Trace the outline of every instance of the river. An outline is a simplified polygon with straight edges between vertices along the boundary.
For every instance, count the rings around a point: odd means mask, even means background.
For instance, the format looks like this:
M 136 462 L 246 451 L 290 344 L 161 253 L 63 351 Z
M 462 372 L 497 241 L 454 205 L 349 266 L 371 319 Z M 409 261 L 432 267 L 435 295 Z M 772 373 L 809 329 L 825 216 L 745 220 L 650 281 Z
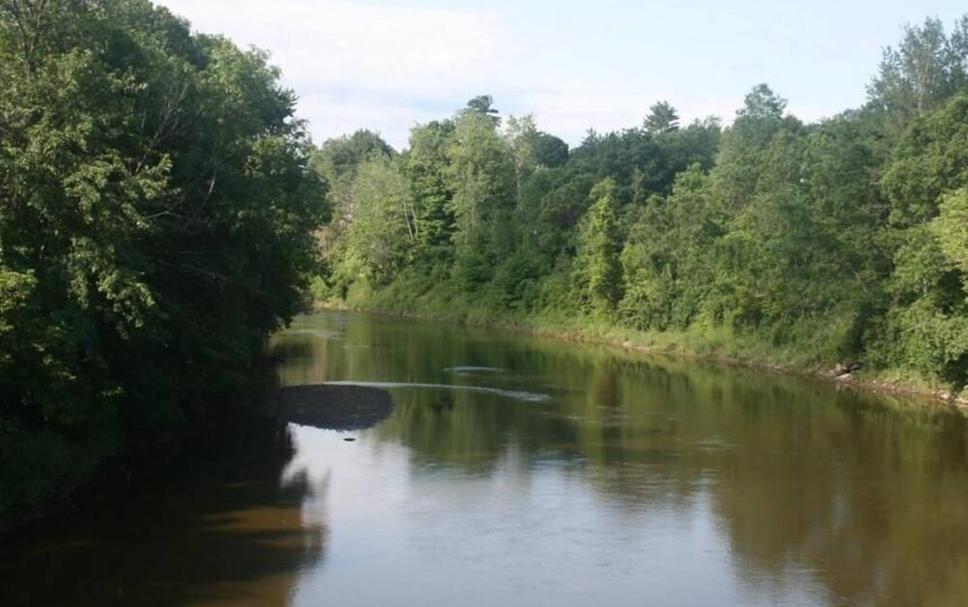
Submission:
M 93 502 L 79 511 L 38 527 L 0 548 L 0 605 L 271 606 L 567 606 L 571 605 L 766 606 L 963 606 L 968 604 L 968 425 L 965 415 L 944 407 L 899 401 L 807 379 L 454 325 L 345 313 L 325 313 L 301 318 L 271 342 L 281 385 L 348 382 L 386 387 L 397 404 L 392 416 L 370 430 L 342 433 L 264 420 L 230 425 L 168 480 Z

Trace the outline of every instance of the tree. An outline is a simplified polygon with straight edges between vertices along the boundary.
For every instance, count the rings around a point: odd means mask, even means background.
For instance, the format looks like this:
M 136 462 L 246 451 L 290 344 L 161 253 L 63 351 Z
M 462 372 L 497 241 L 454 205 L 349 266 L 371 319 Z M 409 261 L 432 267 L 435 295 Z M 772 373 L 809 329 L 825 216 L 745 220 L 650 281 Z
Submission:
M 653 150 L 646 160 L 638 166 L 638 170 L 633 179 L 633 198 L 641 202 L 648 200 L 653 194 L 668 195 L 672 190 L 677 176 L 697 163 L 705 171 L 711 170 L 714 165 L 720 137 L 721 128 L 718 119 L 713 118 L 700 121 L 695 121 L 685 128 L 658 133 L 651 136 Z
M 889 114 L 897 128 L 902 128 L 915 118 L 922 117 L 937 108 L 949 98 L 968 84 L 968 15 L 957 23 L 951 37 L 946 36 L 941 20 L 929 18 L 920 26 L 906 26 L 904 38 L 898 48 L 889 47 L 884 50 L 879 73 L 868 88 L 871 103 Z
M 312 154 L 312 166 L 326 181 L 333 210 L 333 219 L 318 235 L 320 252 L 331 262 L 327 278 L 328 285 L 343 291 L 354 280 L 356 269 L 350 270 L 341 266 L 342 261 L 335 261 L 345 256 L 345 238 L 352 223 L 355 211 L 354 196 L 354 187 L 360 167 L 370 162 L 388 161 L 396 157 L 396 152 L 377 133 L 367 130 L 359 130 L 348 136 L 343 136 L 327 140 Z
M 962 274 L 962 282 L 968 294 L 968 237 L 968 189 L 962 188 L 947 195 L 942 199 L 939 216 L 934 220 L 934 227 L 942 249 L 946 257 Z
M 700 165 L 696 164 L 678 174 L 672 194 L 666 199 L 653 196 L 630 229 L 629 237 L 621 255 L 626 286 L 619 310 L 624 321 L 635 328 L 661 330 L 676 328 L 684 329 L 698 320 L 715 279 L 711 253 L 719 237 L 723 234 L 725 221 L 712 201 L 709 176 L 704 173 Z
M 604 180 L 594 187 L 591 194 L 594 201 L 584 221 L 578 248 L 579 283 L 585 285 L 585 296 L 594 310 L 603 313 L 611 313 L 622 296 L 622 267 L 620 259 L 622 244 L 618 228 L 618 222 L 614 200 L 615 192 L 615 183 L 610 180 Z
M 344 180 L 353 181 L 357 168 L 367 161 L 393 158 L 396 154 L 395 150 L 383 140 L 379 134 L 373 131 L 361 129 L 348 136 L 343 136 L 325 141 L 313 158 L 317 171 L 331 183 L 335 183 Z
M 890 219 L 894 226 L 903 228 L 929 221 L 937 215 L 939 196 L 968 184 L 968 147 L 964 143 L 968 138 L 968 92 L 952 99 L 940 109 L 920 119 L 913 121 L 904 133 L 895 149 L 893 162 L 887 167 L 881 180 L 881 185 L 890 202 Z
M 556 136 L 543 132 L 538 132 L 536 138 L 534 145 L 535 151 L 535 158 L 539 166 L 547 168 L 557 168 L 563 166 L 568 162 L 569 156 L 569 147 L 567 143 Z
M 517 176 L 517 186 L 519 191 L 524 180 L 538 168 L 553 168 L 566 164 L 568 157 L 568 147 L 566 143 L 557 137 L 538 130 L 533 116 L 528 115 L 521 118 L 510 116 L 504 129 L 505 137 L 512 150 L 514 156 Z
M 448 174 L 453 192 L 450 209 L 454 216 L 456 225 L 455 240 L 459 253 L 488 256 L 497 252 L 495 237 L 502 234 L 495 234 L 492 229 L 499 217 L 513 209 L 515 204 L 516 174 L 513 152 L 507 142 L 496 132 L 496 123 L 486 114 L 475 112 L 463 112 L 455 119 L 455 130 L 448 149 Z
M 962 191 L 968 184 L 968 159 L 963 142 L 968 132 L 968 95 L 960 94 L 936 111 L 912 122 L 898 144 L 893 162 L 885 172 L 881 184 L 890 204 L 890 236 L 894 251 L 894 269 L 887 287 L 893 298 L 887 314 L 886 332 L 889 337 L 878 345 L 884 364 L 908 364 L 927 374 L 939 377 L 961 386 L 968 382 L 968 308 L 964 288 L 965 277 L 960 262 L 961 240 L 958 235 L 968 230 L 962 223 Z
M 419 255 L 442 255 L 449 260 L 450 248 L 456 227 L 452 203 L 454 192 L 450 181 L 448 152 L 455 126 L 450 120 L 441 122 L 435 121 L 413 128 L 410 137 L 410 148 L 403 157 L 402 170 L 410 184 L 410 188 L 415 200 Z
M 493 98 L 489 95 L 481 95 L 473 98 L 467 102 L 465 111 L 475 113 L 488 119 L 495 127 L 499 125 L 500 121 L 499 115 L 499 111 L 493 107 Z
M 521 188 L 522 181 L 534 171 L 538 166 L 536 143 L 538 135 L 535 119 L 531 114 L 519 119 L 513 116 L 509 117 L 504 131 L 504 135 L 514 157 L 517 190 Z
M 740 208 L 749 203 L 753 193 L 758 190 L 759 167 L 763 166 L 771 141 L 783 129 L 789 130 L 799 128 L 799 122 L 794 119 L 785 119 L 786 100 L 778 96 L 765 84 L 759 84 L 745 98 L 744 107 L 739 110 L 732 126 L 725 131 L 716 161 L 717 166 L 715 184 L 719 196 L 731 207 Z
M 744 107 L 737 112 L 737 118 L 733 125 L 733 129 L 747 137 L 759 137 L 760 141 L 767 139 L 781 122 L 787 105 L 787 101 L 773 92 L 767 84 L 758 84 L 746 96 L 744 100 Z
M 644 122 L 644 126 L 646 130 L 652 133 L 663 133 L 678 130 L 679 126 L 679 117 L 674 107 L 666 101 L 660 101 L 650 107 L 650 113 L 646 118 Z
M 350 270 L 358 272 L 374 285 L 384 284 L 393 278 L 395 272 L 407 262 L 409 254 L 418 241 L 420 225 L 416 220 L 416 208 L 409 185 L 394 163 L 385 159 L 375 159 L 364 163 L 358 169 L 353 185 L 353 214 L 345 237 L 346 257 Z
M 279 85 L 279 73 L 260 50 L 241 51 L 225 38 L 191 34 L 187 23 L 145 0 L 0 2 L 0 182 L 0 393 L 0 512 L 73 488 L 104 457 L 148 448 L 160 438 L 173 436 L 208 405 L 209 395 L 240 386 L 268 336 L 301 308 L 308 275 L 317 269 L 315 232 L 328 215 L 324 183 L 310 167 L 310 147 L 304 123 L 293 116 L 295 96 Z

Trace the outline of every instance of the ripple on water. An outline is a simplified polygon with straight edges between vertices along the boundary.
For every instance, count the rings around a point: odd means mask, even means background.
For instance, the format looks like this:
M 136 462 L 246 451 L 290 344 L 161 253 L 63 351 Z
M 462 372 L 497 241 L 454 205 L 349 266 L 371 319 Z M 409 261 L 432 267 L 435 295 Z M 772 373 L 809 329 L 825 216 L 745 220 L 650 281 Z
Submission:
M 340 332 L 331 330 L 306 328 L 290 328 L 284 332 L 288 335 L 302 335 L 314 337 L 327 340 L 339 341 L 344 339 L 344 337 Z
M 444 372 L 467 375 L 472 374 L 494 374 L 507 372 L 505 368 L 482 366 L 455 366 L 444 369 Z
M 419 389 L 436 390 L 459 391 L 492 394 L 514 400 L 537 403 L 549 401 L 552 397 L 547 394 L 536 393 L 524 391 L 508 390 L 493 387 L 424 383 L 388 382 L 342 381 L 327 382 L 327 385 L 340 386 L 357 386 L 387 389 Z

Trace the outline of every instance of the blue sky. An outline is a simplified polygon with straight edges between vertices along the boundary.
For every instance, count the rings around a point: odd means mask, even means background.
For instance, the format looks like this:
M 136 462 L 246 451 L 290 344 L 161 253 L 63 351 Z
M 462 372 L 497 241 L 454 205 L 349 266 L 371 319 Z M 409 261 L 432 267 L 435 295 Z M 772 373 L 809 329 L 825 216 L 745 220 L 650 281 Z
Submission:
M 415 124 L 449 115 L 475 94 L 490 93 L 503 114 L 534 114 L 540 126 L 575 145 L 589 128 L 604 131 L 638 125 L 652 103 L 665 99 L 677 107 L 685 121 L 716 114 L 728 122 L 751 86 L 765 81 L 789 101 L 789 110 L 804 119 L 815 120 L 861 104 L 885 46 L 898 43 L 905 23 L 918 23 L 928 16 L 941 17 L 949 26 L 968 6 L 951 0 L 813 1 L 790 2 L 685 0 L 667 1 L 597 0 L 593 2 L 535 0 L 491 0 L 487 2 L 424 0 L 162 0 L 172 11 L 189 19 L 199 31 L 226 34 L 242 46 L 256 45 L 272 52 L 272 61 L 283 69 L 285 84 L 298 92 L 300 116 L 308 119 L 316 142 L 365 127 L 380 131 L 395 148 L 405 146 L 409 129 Z

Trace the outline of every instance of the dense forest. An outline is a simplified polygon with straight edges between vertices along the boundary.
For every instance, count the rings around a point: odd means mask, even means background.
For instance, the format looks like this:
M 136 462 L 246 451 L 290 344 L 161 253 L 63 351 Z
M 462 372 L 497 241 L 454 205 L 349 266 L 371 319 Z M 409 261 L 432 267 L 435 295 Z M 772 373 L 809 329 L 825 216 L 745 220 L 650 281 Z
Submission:
M 316 299 L 362 308 L 460 318 L 521 322 L 803 368 L 852 370 L 959 391 L 968 382 L 968 16 L 949 30 L 934 18 L 907 29 L 899 45 L 886 49 L 864 106 L 812 124 L 788 114 L 785 100 L 764 84 L 754 87 L 729 126 L 713 118 L 683 125 L 671 103 L 655 103 L 639 126 L 607 134 L 592 132 L 573 150 L 556 136 L 538 130 L 534 117 L 501 117 L 490 96 L 477 96 L 451 117 L 414 127 L 406 150 L 396 152 L 375 133 L 366 130 L 325 142 L 312 161 L 330 185 L 334 216 L 320 236 L 327 269 L 314 285 Z
M 303 122 L 293 117 L 295 95 L 279 86 L 279 73 L 259 50 L 242 51 L 225 38 L 192 34 L 187 23 L 145 0 L 1 0 L 0 9 L 0 263 L 0 520 L 31 504 L 65 494 L 89 477 L 100 462 L 122 455 L 129 457 L 176 441 L 191 423 L 239 388 L 264 349 L 265 337 L 303 307 L 306 278 L 319 267 L 315 234 L 328 215 L 324 183 L 310 167 L 312 149 Z

